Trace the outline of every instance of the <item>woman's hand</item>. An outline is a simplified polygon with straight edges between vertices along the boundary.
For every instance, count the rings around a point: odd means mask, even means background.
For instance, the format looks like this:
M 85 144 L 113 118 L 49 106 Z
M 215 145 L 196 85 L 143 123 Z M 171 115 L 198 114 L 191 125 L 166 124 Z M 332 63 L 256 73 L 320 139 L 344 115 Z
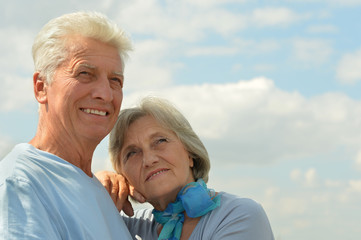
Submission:
M 107 171 L 101 171 L 94 174 L 106 189 L 110 195 L 114 203 L 119 211 L 123 210 L 125 214 L 129 216 L 133 216 L 134 214 L 133 208 L 131 204 L 128 199 L 128 195 L 130 195 L 139 202 L 144 203 L 145 201 L 144 197 L 131 186 L 128 185 L 125 179 L 122 175 L 113 172 Z

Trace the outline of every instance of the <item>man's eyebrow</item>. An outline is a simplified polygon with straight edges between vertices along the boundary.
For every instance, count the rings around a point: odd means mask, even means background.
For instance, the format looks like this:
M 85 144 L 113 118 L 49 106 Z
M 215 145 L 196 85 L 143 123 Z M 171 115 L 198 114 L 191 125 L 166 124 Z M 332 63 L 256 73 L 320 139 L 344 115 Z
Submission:
M 95 70 L 97 69 L 97 67 L 86 63 L 83 63 L 79 64 L 79 67 L 84 67 Z M 119 71 L 114 71 L 111 73 L 115 75 L 123 78 L 124 76 L 123 72 Z
M 115 71 L 111 72 L 115 75 L 116 75 L 123 78 L 124 76 L 122 72 Z
M 86 63 L 82 63 L 78 65 L 80 66 L 78 67 L 85 67 L 91 69 L 96 69 L 96 67 L 92 65 Z

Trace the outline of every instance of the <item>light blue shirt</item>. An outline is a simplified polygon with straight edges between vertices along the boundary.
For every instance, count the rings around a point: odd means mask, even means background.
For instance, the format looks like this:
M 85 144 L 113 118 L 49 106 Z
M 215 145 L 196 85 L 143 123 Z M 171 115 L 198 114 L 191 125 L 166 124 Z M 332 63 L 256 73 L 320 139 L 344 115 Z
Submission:
M 0 163 L 0 239 L 45 239 L 49 240 L 60 239 L 131 239 L 129 232 L 107 192 L 101 184 L 95 177 L 91 178 L 80 169 L 55 155 L 36 149 L 32 145 L 23 143 L 16 146 Z

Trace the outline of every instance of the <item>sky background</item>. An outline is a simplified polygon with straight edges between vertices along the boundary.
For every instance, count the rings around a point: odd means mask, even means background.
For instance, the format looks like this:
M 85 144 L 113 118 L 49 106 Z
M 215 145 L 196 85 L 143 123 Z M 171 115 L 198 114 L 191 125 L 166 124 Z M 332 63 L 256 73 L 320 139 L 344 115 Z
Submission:
M 324 239 L 356 240 L 361 238 L 361 31 L 361 0 L 272 0 L 268 1 L 234 0 L 181 0 L 177 1 L 143 0 L 81 0 L 43 1 L 0 0 L 0 159 L 17 143 L 27 142 L 34 136 L 37 124 L 37 105 L 32 90 L 33 65 L 31 55 L 32 41 L 42 26 L 52 18 L 78 10 L 100 11 L 112 19 L 128 33 L 135 46 L 126 64 L 123 108 L 132 106 L 142 97 L 149 95 L 165 97 L 174 103 L 186 116 L 209 150 L 212 165 L 209 186 L 219 191 L 225 191 L 244 197 L 251 198 L 262 204 L 267 213 L 277 240 Z M 99 146 L 94 154 L 93 171 L 111 168 L 107 152 L 107 137 Z

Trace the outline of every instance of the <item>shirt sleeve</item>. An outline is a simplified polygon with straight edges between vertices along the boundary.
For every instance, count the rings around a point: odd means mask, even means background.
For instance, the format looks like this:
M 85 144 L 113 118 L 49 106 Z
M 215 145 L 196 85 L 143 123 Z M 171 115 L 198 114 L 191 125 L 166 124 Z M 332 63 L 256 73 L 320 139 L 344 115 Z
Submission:
M 51 217 L 49 215 L 50 211 L 46 207 L 37 194 L 37 192 L 33 189 L 29 183 L 20 179 L 7 179 L 0 187 L 0 239 L 61 239 L 61 237 L 56 229 L 54 222 L 51 221 Z
M 264 210 L 261 205 L 250 199 L 238 198 L 227 204 L 222 211 L 220 211 L 223 216 L 219 218 L 217 218 L 219 223 L 213 234 L 212 239 L 217 240 L 217 239 L 228 240 L 234 239 L 251 240 L 257 239 L 258 240 L 274 240 L 274 238 L 269 221 Z

